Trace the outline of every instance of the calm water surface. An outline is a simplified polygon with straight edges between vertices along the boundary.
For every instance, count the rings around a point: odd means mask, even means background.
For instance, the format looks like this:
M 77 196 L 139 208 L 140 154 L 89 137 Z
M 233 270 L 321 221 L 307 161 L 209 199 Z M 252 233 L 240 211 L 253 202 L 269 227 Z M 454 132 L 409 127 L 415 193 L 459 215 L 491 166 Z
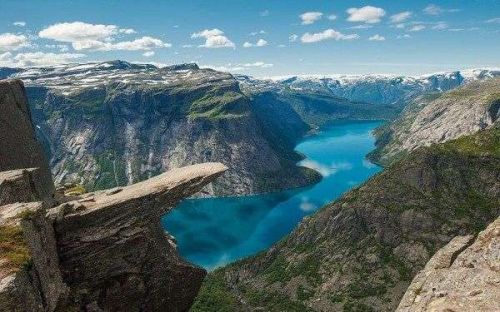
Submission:
M 382 169 L 365 159 L 365 155 L 374 148 L 374 139 L 370 132 L 382 122 L 369 121 L 365 122 L 338 122 L 322 128 L 317 134 L 304 138 L 295 149 L 308 157 L 301 164 L 318 170 L 324 177 L 321 182 L 313 186 L 275 193 L 251 196 L 185 200 L 174 210 L 163 218 L 162 223 L 165 229 L 177 238 L 179 253 L 191 262 L 210 270 L 266 249 L 292 231 L 303 217 L 312 213 L 324 205 L 339 197 L 344 192 L 363 182 Z

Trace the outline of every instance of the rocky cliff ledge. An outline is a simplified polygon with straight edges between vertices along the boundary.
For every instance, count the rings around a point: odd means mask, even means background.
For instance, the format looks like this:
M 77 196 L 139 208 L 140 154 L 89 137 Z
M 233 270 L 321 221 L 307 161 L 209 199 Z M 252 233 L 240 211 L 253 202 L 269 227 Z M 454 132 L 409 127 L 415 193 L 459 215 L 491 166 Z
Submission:
M 175 241 L 160 226 L 159 217 L 170 210 L 180 200 L 197 192 L 224 172 L 227 168 L 219 163 L 200 164 L 172 170 L 145 181 L 125 187 L 70 197 L 55 193 L 52 178 L 47 175 L 48 165 L 44 160 L 40 147 L 34 139 L 22 83 L 18 81 L 0 81 L 1 124 L 0 169 L 12 169 L 0 173 L 0 311 L 184 311 L 188 310 L 201 284 L 205 271 L 182 260 L 177 253 Z M 35 155 L 35 159 L 24 156 Z
M 419 311 L 500 311 L 500 258 L 500 218 L 498 218 L 476 237 L 472 235 L 457 237 L 436 253 L 427 264 L 424 269 L 417 274 L 404 296 L 396 311 L 402 312 Z

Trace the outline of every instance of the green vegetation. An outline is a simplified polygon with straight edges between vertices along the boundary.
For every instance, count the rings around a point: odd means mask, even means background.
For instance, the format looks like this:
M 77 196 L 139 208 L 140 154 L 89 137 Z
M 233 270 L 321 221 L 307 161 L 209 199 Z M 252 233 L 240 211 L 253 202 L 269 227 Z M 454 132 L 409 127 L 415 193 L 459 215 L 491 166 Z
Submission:
M 206 278 L 198 295 L 190 311 L 193 312 L 208 312 L 212 311 L 223 312 L 231 312 L 235 310 L 234 308 L 238 305 L 238 301 L 232 294 L 226 285 L 223 279 L 223 275 L 219 272 L 215 271 L 209 278 Z
M 21 226 L 15 225 L 0 225 L 0 271 L 16 272 L 25 266 L 30 265 L 31 257 L 29 249 L 24 239 Z
M 351 301 L 347 301 L 344 305 L 344 312 L 374 312 L 375 310 L 371 307 L 363 303 L 359 302 Z
M 387 292 L 386 286 L 379 284 L 371 283 L 364 281 L 358 280 L 354 283 L 349 284 L 347 294 L 352 298 L 356 299 L 375 296 L 376 297 L 381 296 Z
M 450 152 L 456 152 L 471 156 L 485 156 L 487 155 L 496 157 L 500 157 L 500 128 L 494 128 L 486 130 L 482 130 L 472 135 L 466 136 L 441 144 L 434 145 L 431 147 L 437 151 Z
M 84 186 L 80 184 L 76 184 L 76 185 L 64 190 L 64 195 L 68 196 L 72 196 L 79 195 L 86 193 L 86 190 Z
M 244 101 L 245 96 L 240 93 L 233 91 L 211 90 L 202 97 L 192 102 L 189 111 L 189 117 L 193 119 L 200 118 L 216 119 L 231 118 L 237 118 L 242 116 L 246 113 L 238 106 L 241 106 L 241 101 Z
M 292 300 L 287 296 L 277 292 L 263 289 L 259 290 L 252 288 L 243 293 L 253 307 L 265 307 L 263 311 L 276 312 L 281 312 L 285 311 L 290 312 L 309 312 L 314 311 L 301 302 Z
M 301 285 L 299 285 L 296 292 L 297 298 L 300 301 L 305 301 L 309 299 L 314 296 L 314 290 L 312 290 L 308 289 Z

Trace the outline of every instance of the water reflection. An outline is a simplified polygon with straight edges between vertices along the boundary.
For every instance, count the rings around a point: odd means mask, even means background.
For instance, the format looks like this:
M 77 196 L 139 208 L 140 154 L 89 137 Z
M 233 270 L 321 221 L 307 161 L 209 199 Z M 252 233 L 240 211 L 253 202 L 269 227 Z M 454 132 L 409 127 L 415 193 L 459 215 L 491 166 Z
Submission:
M 361 183 L 381 169 L 366 160 L 365 155 L 373 148 L 374 140 L 370 133 L 381 122 L 341 122 L 323 128 L 321 132 L 304 139 L 295 149 L 308 157 L 301 164 L 317 169 L 324 176 L 323 180 L 314 186 L 270 194 L 251 196 L 186 200 L 162 219 L 164 227 L 177 239 L 180 253 L 190 261 L 209 269 L 219 266 L 256 253 L 270 246 L 291 231 L 303 217 L 315 211 L 344 192 Z

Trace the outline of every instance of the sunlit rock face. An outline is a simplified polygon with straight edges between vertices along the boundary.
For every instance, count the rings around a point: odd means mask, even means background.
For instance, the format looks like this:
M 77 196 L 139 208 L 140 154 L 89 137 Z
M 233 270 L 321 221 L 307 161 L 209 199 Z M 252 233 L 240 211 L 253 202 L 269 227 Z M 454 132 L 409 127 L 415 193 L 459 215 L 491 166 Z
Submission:
M 428 146 L 432 144 L 446 142 L 481 130 L 495 127 L 499 124 L 500 110 L 500 78 L 492 78 L 479 81 L 474 81 L 449 92 L 428 94 L 416 98 L 408 105 L 397 119 L 375 131 L 377 138 L 377 150 L 371 154 L 371 158 L 383 164 L 388 164 L 422 146 Z
M 500 219 L 497 219 L 476 237 L 472 235 L 466 236 L 458 236 L 436 253 L 427 264 L 424 269 L 419 272 L 410 285 L 398 307 L 397 312 L 418 311 L 442 311 L 458 309 L 462 311 L 500 311 L 500 304 L 497 300 L 500 296 L 500 289 L 497 284 L 499 277 L 500 227 Z
M 24 70 L 13 75 L 25 82 L 38 135 L 50 157 L 50 162 L 56 185 L 75 183 L 84 185 L 87 190 L 95 190 L 135 183 L 147 179 L 167 170 L 197 163 L 213 161 L 228 164 L 229 170 L 219 179 L 205 189 L 204 194 L 229 195 L 259 193 L 306 185 L 319 179 L 319 175 L 309 169 L 297 167 L 296 163 L 301 157 L 293 151 L 294 143 L 311 128 L 296 115 L 289 126 L 278 127 L 274 124 L 288 124 L 288 120 L 280 120 L 288 107 L 279 107 L 271 113 L 266 109 L 257 111 L 250 97 L 241 91 L 238 83 L 232 75 L 208 69 L 200 69 L 194 64 L 185 64 L 162 68 L 151 65 L 141 65 L 118 61 L 111 62 L 68 65 Z

